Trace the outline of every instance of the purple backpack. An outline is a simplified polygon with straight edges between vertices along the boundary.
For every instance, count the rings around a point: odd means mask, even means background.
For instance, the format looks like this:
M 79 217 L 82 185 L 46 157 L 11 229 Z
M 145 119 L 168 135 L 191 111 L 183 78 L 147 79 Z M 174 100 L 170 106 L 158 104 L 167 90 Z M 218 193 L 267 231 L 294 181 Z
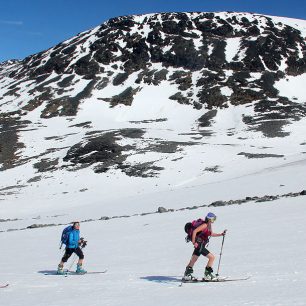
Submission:
M 187 234 L 186 239 L 185 237 L 186 242 L 188 242 L 192 240 L 192 235 L 194 230 L 205 222 L 202 218 L 195 220 L 191 222 L 186 223 L 184 229 Z

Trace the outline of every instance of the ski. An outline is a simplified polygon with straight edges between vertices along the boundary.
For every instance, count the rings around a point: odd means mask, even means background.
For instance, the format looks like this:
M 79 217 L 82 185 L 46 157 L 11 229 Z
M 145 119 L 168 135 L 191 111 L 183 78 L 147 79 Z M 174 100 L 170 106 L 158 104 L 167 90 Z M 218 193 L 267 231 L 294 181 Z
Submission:
M 67 277 L 69 275 L 77 275 L 94 274 L 103 274 L 107 272 L 107 268 L 106 270 L 100 271 L 90 271 L 86 273 L 78 273 L 74 271 L 68 270 L 70 271 L 66 270 L 65 271 L 64 269 L 63 274 L 58 274 L 56 270 L 52 271 L 45 272 L 44 275 L 52 275 L 63 276 Z
M 0 288 L 5 288 L 9 286 L 9 284 L 4 284 L 6 285 L 0 285 Z
M 195 283 L 212 282 L 223 282 L 236 281 L 240 281 L 247 280 L 251 277 L 250 276 L 248 277 L 236 278 L 224 277 L 210 280 L 200 279 L 190 280 L 186 280 L 182 279 L 182 283 Z
M 242 281 L 250 279 L 251 276 L 247 276 L 249 277 L 234 278 L 230 278 L 230 277 L 224 279 L 224 281 Z
M 68 271 L 66 272 L 68 276 L 69 275 L 78 275 L 93 274 L 103 274 L 107 272 L 107 269 L 103 271 L 89 271 L 85 273 L 78 273 L 74 271 Z

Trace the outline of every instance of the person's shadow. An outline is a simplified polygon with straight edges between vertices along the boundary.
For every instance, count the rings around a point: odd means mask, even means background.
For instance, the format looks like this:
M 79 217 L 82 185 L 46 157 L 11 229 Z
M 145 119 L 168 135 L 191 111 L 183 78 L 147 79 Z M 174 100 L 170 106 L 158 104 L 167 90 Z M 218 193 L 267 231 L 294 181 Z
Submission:
M 181 282 L 181 278 L 176 276 L 146 276 L 144 277 L 140 277 L 140 279 L 141 279 L 157 283 L 163 283 L 168 284 Z
M 43 270 L 41 271 L 36 272 L 42 274 L 47 275 L 57 275 L 57 270 Z

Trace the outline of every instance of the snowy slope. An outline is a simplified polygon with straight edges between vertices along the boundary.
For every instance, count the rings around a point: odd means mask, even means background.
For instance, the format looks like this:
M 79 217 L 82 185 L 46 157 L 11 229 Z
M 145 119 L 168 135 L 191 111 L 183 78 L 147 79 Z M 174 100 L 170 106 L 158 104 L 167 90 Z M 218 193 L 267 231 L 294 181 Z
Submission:
M 228 228 L 228 234 L 225 239 L 220 269 L 220 275 L 236 277 L 251 276 L 247 281 L 212 284 L 185 284 L 179 288 L 179 280 L 192 252 L 192 246 L 184 242 L 183 225 L 188 221 L 207 214 L 208 208 L 186 211 L 85 223 L 81 224 L 81 233 L 89 240 L 88 247 L 84 250 L 86 257 L 86 268 L 90 271 L 108 270 L 106 274 L 63 277 L 43 274 L 55 270 L 62 253 L 58 249 L 58 239 L 62 227 L 58 227 L 1 233 L 0 240 L 3 247 L 0 257 L 2 263 L 1 282 L 10 282 L 10 287 L 1 290 L 1 304 L 10 306 L 25 305 L 82 305 L 157 305 L 184 305 L 188 303 L 199 305 L 208 300 L 210 305 L 305 305 L 305 294 L 304 290 L 306 283 L 304 231 L 306 223 L 304 197 L 270 202 L 254 203 L 209 209 L 219 215 L 213 229 L 218 232 Z M 217 255 L 220 251 L 221 238 L 212 238 L 208 249 Z M 201 278 L 206 261 L 201 257 L 195 267 L 195 274 Z M 217 269 L 218 256 L 214 265 Z
M 172 207 L 194 201 L 192 194 L 203 193 L 203 202 L 220 199 L 239 198 L 243 196 L 284 193 L 304 189 L 303 170 L 305 166 L 305 119 L 294 123 L 283 130 L 291 136 L 270 138 L 264 137 L 262 133 L 249 131 L 241 120 L 241 114 L 250 114 L 247 106 L 234 107 L 219 111 L 212 126 L 206 129 L 193 129 L 193 121 L 197 111 L 187 106 L 164 103 L 151 111 L 150 116 L 160 109 L 171 108 L 168 113 L 177 115 L 165 122 L 139 123 L 138 128 L 146 128 L 145 136 L 139 141 L 132 138 L 121 139 L 123 143 L 136 143 L 136 149 L 128 152 L 127 163 L 141 164 L 151 162 L 164 169 L 157 175 L 150 177 L 131 177 L 117 169 L 104 173 L 94 173 L 91 167 L 69 172 L 59 167 L 56 171 L 39 173 L 33 166 L 33 161 L 1 172 L 3 186 L 16 186 L 13 190 L 3 188 L 3 194 L 0 208 L 3 218 L 50 216 L 56 205 L 58 213 L 74 213 L 76 206 L 81 215 L 90 215 L 91 207 L 100 207 L 101 215 L 111 215 L 155 209 L 160 205 Z M 22 135 L 22 142 L 26 144 L 23 156 L 37 155 L 51 148 L 64 148 L 47 154 L 50 159 L 63 158 L 68 147 L 82 139 L 82 131 L 71 126 L 67 137 L 68 126 L 91 119 L 96 129 L 105 129 L 107 124 L 111 129 L 113 124 L 124 128 L 131 127 L 130 119 L 137 119 L 137 103 L 128 110 L 124 106 L 113 111 L 98 104 L 88 103 L 73 121 L 56 118 L 40 120 L 42 127 L 38 129 L 25 131 Z M 152 152 L 140 149 L 148 146 L 155 139 L 166 142 L 192 143 L 174 152 Z M 294 181 L 283 170 L 293 164 L 302 171 L 296 171 Z M 222 198 L 223 194 L 218 191 L 228 181 L 234 186 L 244 185 L 244 188 L 226 188 L 226 198 Z M 161 196 L 157 204 L 151 198 L 151 194 L 162 194 L 169 191 L 172 196 L 169 200 Z M 56 134 L 60 141 L 48 140 L 48 148 L 43 140 Z M 279 173 L 272 180 L 268 179 L 270 171 Z M 136 198 L 128 206 L 126 202 L 130 198 Z M 130 116 L 124 121 L 117 120 L 123 116 Z M 44 178 L 37 181 L 31 181 L 32 177 Z M 253 176 L 262 178 L 262 180 L 252 180 Z M 184 121 L 177 122 L 177 118 L 184 118 Z M 202 136 L 206 131 L 211 136 Z M 148 108 L 152 104 L 148 100 Z M 175 196 L 178 191 L 181 196 Z

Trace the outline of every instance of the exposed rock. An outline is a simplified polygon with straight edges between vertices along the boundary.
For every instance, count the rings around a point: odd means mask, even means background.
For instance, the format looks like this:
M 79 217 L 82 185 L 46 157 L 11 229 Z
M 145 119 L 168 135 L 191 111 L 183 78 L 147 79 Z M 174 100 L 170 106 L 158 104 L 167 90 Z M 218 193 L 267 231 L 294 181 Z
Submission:
M 33 224 L 29 226 L 28 225 L 27 229 L 33 229 L 47 227 L 56 226 L 56 224 Z
M 74 97 L 64 96 L 65 97 L 55 99 L 49 102 L 45 108 L 42 112 L 41 117 L 44 118 L 49 118 L 57 116 L 75 116 L 77 113 L 79 104 L 82 100 L 91 96 L 91 91 L 94 87 L 96 82 L 96 80 L 92 80 L 94 81 L 89 82 L 82 92 L 81 92 Z
M 129 176 L 146 178 L 147 177 L 153 177 L 157 176 L 160 171 L 164 169 L 165 168 L 161 167 L 155 166 L 153 162 L 146 162 L 144 163 L 139 163 L 130 165 L 126 164 L 119 164 L 118 167 L 120 169 L 126 174 Z
M 110 132 L 100 136 L 89 138 L 86 141 L 86 143 L 80 143 L 75 145 L 69 149 L 65 157 L 64 156 L 64 161 L 68 161 L 74 164 L 92 164 L 97 162 L 101 162 L 107 165 L 111 165 L 115 163 L 119 159 L 124 159 L 121 154 L 124 148 L 116 144 L 116 135 Z
M 254 202 L 265 202 L 277 200 L 279 197 L 277 196 L 271 196 L 268 195 L 264 196 Z
M 204 171 L 217 173 L 221 172 L 223 172 L 219 170 L 219 166 L 217 165 L 213 167 L 206 167 L 204 170 Z
M 169 211 L 165 208 L 163 207 L 162 207 L 158 207 L 158 208 L 157 212 L 160 213 L 164 213 Z
M 227 205 L 227 203 L 223 201 L 214 201 L 216 202 L 212 202 L 212 203 L 207 206 L 209 207 L 216 207 L 223 206 Z
M 64 78 L 64 79 L 57 83 L 59 85 L 57 86 L 64 87 L 64 88 L 70 86 L 72 84 L 72 80 L 73 80 L 75 76 L 73 75 L 71 75 Z
M 289 133 L 283 131 L 283 127 L 288 124 L 289 124 L 291 120 L 297 121 L 306 116 L 306 105 L 295 102 L 290 101 L 286 98 L 282 98 L 277 101 L 271 101 L 263 100 L 255 104 L 254 108 L 255 116 L 244 116 L 243 121 L 248 125 L 251 130 L 261 131 L 266 137 L 281 137 L 288 136 Z
M 42 178 L 42 176 L 36 176 L 32 178 L 27 181 L 28 183 L 32 183 L 40 181 Z
M 186 91 L 186 90 L 191 88 L 192 82 L 192 75 L 190 72 L 180 71 L 176 71 L 169 77 L 169 81 L 173 81 L 180 86 L 177 88 L 182 91 Z
M 139 139 L 137 138 L 142 138 L 145 133 L 145 131 L 141 129 L 131 128 L 127 129 L 121 129 L 120 131 L 120 135 L 124 138 L 134 138 Z
M 274 154 L 259 154 L 241 152 L 236 155 L 242 155 L 250 159 L 255 158 L 280 158 L 284 157 L 284 155 Z
M 199 126 L 202 127 L 207 127 L 211 126 L 212 120 L 217 114 L 217 110 L 211 110 L 207 112 L 198 119 L 199 123 Z
M 110 218 L 106 216 L 104 216 L 99 219 L 100 220 L 109 220 Z
M 34 168 L 38 170 L 38 172 L 43 172 L 55 170 L 57 165 L 58 165 L 59 159 L 57 158 L 53 160 L 49 159 L 42 159 L 38 162 L 33 165 Z
M 29 122 L 20 120 L 13 115 L 17 115 L 13 113 L 11 114 L 0 114 L 0 166 L 0 171 L 8 169 L 14 167 L 17 163 L 19 158 L 17 152 L 20 149 L 24 147 L 24 144 L 19 141 L 18 135 L 18 131 L 23 128 L 26 127 Z
M 115 96 L 109 99 L 110 98 L 105 98 L 102 100 L 109 101 L 111 105 L 111 107 L 117 106 L 115 105 L 121 104 L 129 106 L 132 105 L 133 100 L 133 96 L 140 90 L 138 89 L 134 89 L 131 87 L 129 87 L 126 89 L 118 95 Z
M 177 93 L 169 97 L 169 99 L 174 100 L 181 104 L 189 104 L 190 102 L 188 98 L 184 97 L 181 93 L 182 92 L 177 92 Z
M 9 222 L 21 220 L 16 218 L 15 218 L 13 219 L 0 219 L 0 222 Z
M 120 73 L 114 78 L 113 83 L 114 86 L 117 86 L 121 84 L 125 81 L 126 81 L 129 75 L 129 74 L 125 72 L 126 73 Z

